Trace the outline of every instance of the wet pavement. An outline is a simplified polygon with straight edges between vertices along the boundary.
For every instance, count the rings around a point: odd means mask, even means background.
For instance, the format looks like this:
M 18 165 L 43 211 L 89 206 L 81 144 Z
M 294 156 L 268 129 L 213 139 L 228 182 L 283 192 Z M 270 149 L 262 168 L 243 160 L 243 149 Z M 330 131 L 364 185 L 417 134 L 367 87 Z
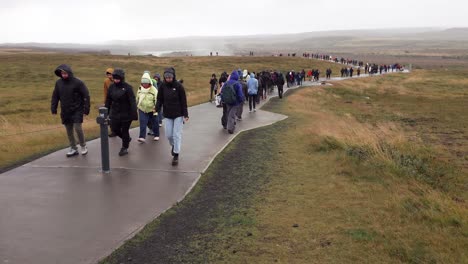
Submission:
M 27 263 L 69 263 L 94 263 L 108 255 L 147 224 L 184 197 L 191 189 L 216 156 L 239 132 L 272 124 L 288 117 L 260 110 L 255 113 L 249 113 L 248 106 L 244 105 L 243 120 L 237 122 L 236 133 L 231 135 L 221 127 L 220 120 L 223 108 L 216 108 L 214 103 L 207 103 L 189 108 L 190 121 L 184 126 L 182 147 L 179 164 L 176 168 L 171 165 L 170 147 L 161 128 L 161 140 L 157 142 L 147 136 L 147 142 L 142 144 L 137 142 L 139 128 L 131 130 L 132 141 L 129 150 L 129 156 L 118 157 L 121 142 L 120 138 L 110 138 L 110 154 L 111 174 L 101 174 L 100 139 L 87 142 L 89 154 L 66 158 L 67 149 L 58 151 L 0 175 L 0 264 Z M 319 85 L 320 83 L 307 82 L 303 85 Z M 343 78 L 332 78 L 337 81 Z
M 223 108 L 216 108 L 213 102 L 189 108 L 190 121 L 184 126 L 182 147 L 179 164 L 176 168 L 171 165 L 170 147 L 161 128 L 161 141 L 153 141 L 151 137 L 147 137 L 147 142 L 142 144 L 137 142 L 139 128 L 131 130 L 132 141 L 129 150 L 129 155 L 122 157 L 118 156 L 121 142 L 120 138 L 110 138 L 110 154 L 111 174 L 101 174 L 100 139 L 87 142 L 89 153 L 85 156 L 65 157 L 66 149 L 58 151 L 0 175 L 0 263 L 70 263 L 93 263 L 109 254 L 144 226 L 184 197 L 189 191 L 216 156 L 239 132 L 271 124 L 286 118 L 285 116 L 259 110 L 255 113 L 249 113 L 246 104 L 242 121 L 237 122 L 236 133 L 232 135 L 222 128 L 220 121 Z

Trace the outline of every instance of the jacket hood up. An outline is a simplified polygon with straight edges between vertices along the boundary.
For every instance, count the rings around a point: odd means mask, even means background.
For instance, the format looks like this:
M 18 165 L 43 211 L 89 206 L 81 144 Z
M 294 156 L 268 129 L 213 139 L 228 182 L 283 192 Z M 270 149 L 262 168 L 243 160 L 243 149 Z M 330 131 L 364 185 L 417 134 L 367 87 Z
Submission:
M 142 75 L 141 79 L 141 83 L 145 83 L 152 84 L 151 78 L 149 73 L 147 72 L 146 72 Z
M 239 75 L 237 70 L 235 70 L 231 73 L 230 80 L 237 81 L 239 80 Z
M 174 77 L 172 78 L 175 80 L 177 80 L 175 70 L 173 67 L 169 67 L 171 68 L 166 68 L 164 71 L 164 72 L 163 77 L 164 75 L 164 74 L 169 73 L 173 74 Z
M 61 65 L 57 67 L 55 71 L 54 70 L 55 75 L 61 78 L 62 77 L 61 75 L 61 71 L 64 71 L 68 73 L 69 75 L 69 77 L 73 77 L 73 73 L 71 67 L 69 65 L 65 64 L 61 64 Z
M 112 74 L 113 78 L 116 79 L 120 79 L 122 81 L 126 80 L 125 79 L 125 73 L 123 69 L 117 68 L 116 68 Z

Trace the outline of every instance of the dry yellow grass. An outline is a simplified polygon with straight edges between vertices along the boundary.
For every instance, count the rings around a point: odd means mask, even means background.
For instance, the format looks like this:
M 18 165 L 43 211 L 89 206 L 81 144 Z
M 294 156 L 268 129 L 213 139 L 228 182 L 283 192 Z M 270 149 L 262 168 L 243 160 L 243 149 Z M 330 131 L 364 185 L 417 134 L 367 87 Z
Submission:
M 390 121 L 379 111 L 374 113 L 379 119 L 359 120 L 355 117 L 365 108 L 356 102 L 358 98 L 369 94 L 368 89 L 374 89 L 374 95 L 401 84 L 389 87 L 385 80 L 381 83 L 382 87 L 375 87 L 376 79 L 370 79 L 366 82 L 348 81 L 328 89 L 343 89 L 352 93 L 340 91 L 331 92 L 321 88 L 304 89 L 289 96 L 281 112 L 290 116 L 290 129 L 280 132 L 282 141 L 278 150 L 281 157 L 270 172 L 274 176 L 265 191 L 260 194 L 254 210 L 256 218 L 255 241 L 240 238 L 242 246 L 236 254 L 228 258 L 224 263 L 241 263 L 246 262 L 275 263 L 464 263 L 468 261 L 466 249 L 468 245 L 468 207 L 458 187 L 442 191 L 409 174 L 399 172 L 399 164 L 389 150 L 400 151 L 401 155 L 413 155 L 416 160 L 425 143 L 421 138 L 429 130 L 409 131 L 402 122 Z M 354 159 L 353 147 L 370 151 L 364 160 Z M 403 117 L 419 111 L 424 114 L 425 106 L 418 109 L 418 105 L 410 105 L 411 113 L 399 108 Z M 429 98 L 442 91 L 429 88 L 421 92 Z M 321 149 L 324 141 L 334 140 L 329 144 L 339 144 L 338 148 Z M 402 94 L 395 97 L 386 98 L 387 104 L 382 104 L 377 107 L 386 108 Z M 403 86 L 409 96 L 418 98 L 420 93 L 414 93 L 410 88 Z M 415 79 L 423 78 L 429 73 L 420 72 L 415 75 Z M 467 180 L 462 171 L 456 170 L 465 184 Z M 438 124 L 450 127 L 450 122 L 440 120 Z M 448 103 L 454 94 L 445 94 Z M 354 100 L 352 104 L 339 103 L 350 99 Z M 440 154 L 442 150 L 436 148 L 430 151 Z M 413 82 L 412 76 L 407 76 L 407 83 Z M 298 228 L 292 228 L 293 224 L 298 224 Z M 465 78 L 457 83 L 467 82 Z M 457 105 L 459 111 L 463 111 L 461 106 Z M 443 181 L 455 180 L 448 178 Z

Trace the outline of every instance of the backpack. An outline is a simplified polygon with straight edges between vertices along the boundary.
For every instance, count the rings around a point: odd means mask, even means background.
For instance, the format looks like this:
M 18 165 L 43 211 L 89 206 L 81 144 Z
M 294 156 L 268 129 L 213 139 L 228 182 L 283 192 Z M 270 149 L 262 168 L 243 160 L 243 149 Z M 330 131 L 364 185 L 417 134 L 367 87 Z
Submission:
M 222 89 L 221 95 L 222 97 L 222 101 L 226 104 L 232 105 L 237 103 L 237 95 L 234 86 L 237 83 L 233 82 L 229 82 L 231 83 L 225 83 L 225 84 Z

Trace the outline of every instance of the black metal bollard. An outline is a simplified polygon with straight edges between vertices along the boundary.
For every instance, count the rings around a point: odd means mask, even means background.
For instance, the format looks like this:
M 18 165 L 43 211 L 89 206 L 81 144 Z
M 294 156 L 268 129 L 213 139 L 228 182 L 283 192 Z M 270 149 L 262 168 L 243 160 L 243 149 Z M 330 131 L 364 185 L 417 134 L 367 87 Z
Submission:
M 99 110 L 99 115 L 96 119 L 96 121 L 100 126 L 101 149 L 102 168 L 102 172 L 105 173 L 110 173 L 109 149 L 108 130 L 109 119 L 108 116 L 108 109 L 105 107 L 100 107 Z

